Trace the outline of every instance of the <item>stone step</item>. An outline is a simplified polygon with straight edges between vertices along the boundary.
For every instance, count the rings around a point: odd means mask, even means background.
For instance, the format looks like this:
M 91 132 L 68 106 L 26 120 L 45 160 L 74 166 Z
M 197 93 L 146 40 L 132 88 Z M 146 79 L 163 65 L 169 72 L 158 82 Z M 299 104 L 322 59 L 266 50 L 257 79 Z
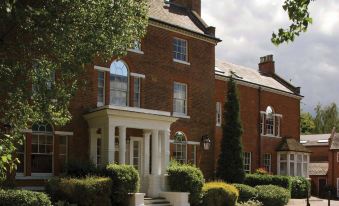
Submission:
M 146 198 L 148 197 L 144 198 L 144 205 L 147 206 L 145 205 L 150 206 L 171 206 L 170 202 L 169 202 L 164 198 L 158 197 L 160 198 Z

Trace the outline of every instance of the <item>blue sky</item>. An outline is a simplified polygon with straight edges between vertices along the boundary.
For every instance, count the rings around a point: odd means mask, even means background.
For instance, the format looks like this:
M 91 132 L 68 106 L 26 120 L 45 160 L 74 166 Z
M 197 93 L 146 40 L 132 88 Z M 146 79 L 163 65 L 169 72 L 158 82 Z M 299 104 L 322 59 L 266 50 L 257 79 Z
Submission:
M 281 76 L 290 81 L 297 86 L 301 86 L 301 92 L 305 97 L 302 101 L 302 108 L 306 111 L 312 112 L 317 103 L 325 105 L 335 101 L 339 105 L 339 1 L 335 0 L 317 0 L 311 3 L 310 10 L 314 21 L 307 32 L 303 34 L 292 43 L 282 45 L 278 47 L 274 46 L 270 41 L 271 34 L 279 28 L 289 25 L 287 14 L 282 9 L 283 0 L 202 0 L 202 17 L 208 24 L 216 27 L 216 35 L 223 40 L 217 47 L 216 55 L 218 59 L 225 60 L 237 64 L 246 66 L 255 69 L 258 67 L 259 57 L 269 54 L 273 54 L 276 65 L 276 72 Z

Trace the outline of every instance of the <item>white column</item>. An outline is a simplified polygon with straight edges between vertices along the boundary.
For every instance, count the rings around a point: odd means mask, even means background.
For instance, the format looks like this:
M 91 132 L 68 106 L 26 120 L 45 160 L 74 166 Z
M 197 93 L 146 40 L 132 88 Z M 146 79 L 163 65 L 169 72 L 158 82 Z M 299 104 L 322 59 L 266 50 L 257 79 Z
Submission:
M 150 173 L 149 169 L 150 165 L 149 166 L 150 162 L 150 138 L 151 132 L 149 131 L 144 131 L 144 173 L 145 175 L 149 175 Z
M 158 175 L 160 174 L 159 167 L 159 160 L 158 155 L 159 157 L 158 151 L 159 153 L 158 147 L 159 131 L 157 130 L 152 130 L 152 175 Z
M 108 136 L 107 134 L 108 142 L 108 159 L 107 157 L 108 163 L 114 163 L 115 157 L 114 158 L 115 154 L 115 130 L 116 126 L 112 125 L 109 125 L 108 130 Z
M 126 160 L 126 127 L 124 126 L 119 126 L 119 164 L 124 164 L 126 163 L 125 158 Z
M 96 133 L 96 132 L 95 128 L 91 128 L 89 129 L 90 137 L 90 157 L 92 162 L 95 163 L 96 163 L 97 157 L 96 159 L 97 155 L 96 150 L 97 145 L 96 140 L 97 139 L 95 135 Z
M 170 130 L 165 130 L 163 135 L 162 138 L 162 144 L 161 157 L 162 157 L 161 161 L 162 165 L 161 172 L 162 174 L 166 174 L 166 171 L 169 163 L 170 155 L 170 145 L 169 141 L 170 135 Z

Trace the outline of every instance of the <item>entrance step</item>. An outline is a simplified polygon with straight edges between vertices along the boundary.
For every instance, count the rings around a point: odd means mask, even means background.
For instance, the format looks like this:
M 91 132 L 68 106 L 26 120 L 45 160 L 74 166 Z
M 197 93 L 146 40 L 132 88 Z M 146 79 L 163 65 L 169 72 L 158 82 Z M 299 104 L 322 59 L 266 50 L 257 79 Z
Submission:
M 144 200 L 144 205 L 147 206 L 172 206 L 166 199 L 161 197 L 155 198 L 149 198 L 145 197 Z

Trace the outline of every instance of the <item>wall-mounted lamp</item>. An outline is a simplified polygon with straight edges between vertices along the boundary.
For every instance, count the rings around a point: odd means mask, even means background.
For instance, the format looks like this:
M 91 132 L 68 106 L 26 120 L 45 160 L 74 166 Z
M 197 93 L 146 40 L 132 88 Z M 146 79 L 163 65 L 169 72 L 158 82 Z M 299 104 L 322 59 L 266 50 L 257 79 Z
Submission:
M 209 135 L 203 135 L 201 139 L 201 145 L 202 145 L 204 150 L 209 150 L 211 146 L 211 139 L 207 136 Z

